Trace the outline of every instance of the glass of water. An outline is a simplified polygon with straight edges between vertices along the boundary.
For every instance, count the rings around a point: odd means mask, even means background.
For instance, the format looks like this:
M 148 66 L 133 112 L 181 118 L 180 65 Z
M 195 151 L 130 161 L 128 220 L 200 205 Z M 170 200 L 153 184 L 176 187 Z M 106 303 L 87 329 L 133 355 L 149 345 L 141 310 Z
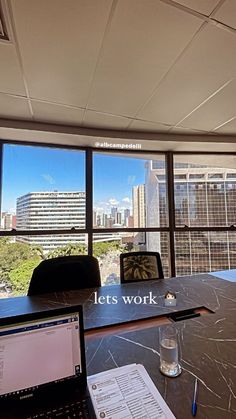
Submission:
M 160 327 L 159 332 L 160 354 L 160 371 L 165 375 L 170 377 L 174 377 L 178 376 L 181 372 L 181 368 L 179 364 L 178 355 L 178 348 L 177 331 L 174 326 L 170 325 L 171 326 Z

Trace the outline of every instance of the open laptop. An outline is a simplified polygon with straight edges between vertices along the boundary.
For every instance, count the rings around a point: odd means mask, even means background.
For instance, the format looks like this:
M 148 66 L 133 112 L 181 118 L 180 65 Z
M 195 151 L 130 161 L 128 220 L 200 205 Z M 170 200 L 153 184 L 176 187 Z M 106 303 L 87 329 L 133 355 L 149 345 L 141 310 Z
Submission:
M 88 392 L 85 359 L 82 306 L 72 306 L 57 309 L 12 317 L 0 319 L 0 416 L 5 419 L 48 418 L 96 418 Z

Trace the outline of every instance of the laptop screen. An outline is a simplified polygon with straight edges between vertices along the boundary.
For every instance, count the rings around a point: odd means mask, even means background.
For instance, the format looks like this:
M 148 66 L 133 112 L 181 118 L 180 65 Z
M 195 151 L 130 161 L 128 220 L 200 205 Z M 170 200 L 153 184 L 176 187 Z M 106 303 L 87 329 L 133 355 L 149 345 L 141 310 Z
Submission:
M 57 383 L 79 377 L 83 374 L 82 367 L 80 336 L 80 318 L 81 314 L 77 311 L 68 313 L 55 315 L 53 311 L 47 313 L 47 317 L 37 319 L 20 322 L 5 326 L 0 326 L 0 398 L 6 397 L 14 395 L 18 395 L 19 399 L 26 397 L 29 392 L 33 393 L 37 389 L 41 386 L 51 383 Z

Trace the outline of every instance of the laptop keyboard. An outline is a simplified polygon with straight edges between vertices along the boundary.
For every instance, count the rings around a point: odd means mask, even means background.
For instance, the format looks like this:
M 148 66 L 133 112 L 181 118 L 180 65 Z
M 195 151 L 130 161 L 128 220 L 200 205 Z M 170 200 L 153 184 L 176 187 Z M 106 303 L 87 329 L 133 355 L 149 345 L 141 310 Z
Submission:
M 56 409 L 47 410 L 47 411 L 36 414 L 32 416 L 27 417 L 27 419 L 52 419 L 56 418 L 67 419 L 76 419 L 74 418 L 83 419 L 88 419 L 90 418 L 89 414 L 89 410 L 86 398 L 85 400 L 74 402 L 72 403 Z

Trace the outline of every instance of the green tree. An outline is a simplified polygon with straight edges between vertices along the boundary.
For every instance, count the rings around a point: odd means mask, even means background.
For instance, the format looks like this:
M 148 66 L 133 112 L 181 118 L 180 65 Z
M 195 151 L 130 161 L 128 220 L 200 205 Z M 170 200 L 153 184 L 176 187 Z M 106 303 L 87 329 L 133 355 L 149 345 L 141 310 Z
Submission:
M 9 272 L 9 279 L 12 289 L 13 294 L 15 295 L 19 295 L 26 294 L 28 289 L 28 287 L 32 274 L 33 271 L 40 262 L 41 260 L 39 256 L 24 261 L 17 267 Z
M 12 242 L 10 237 L 4 237 L 0 239 L 0 278 L 1 282 L 5 282 L 13 291 L 15 286 L 16 277 L 14 275 L 14 284 L 12 281 L 13 276 L 11 275 L 12 271 L 16 272 L 17 269 L 21 267 L 22 263 L 28 261 L 32 260 L 37 261 L 37 265 L 42 259 L 43 254 L 41 246 L 32 246 L 28 244 L 19 242 Z M 30 280 L 28 275 L 24 280 L 21 272 L 20 280 L 24 282 Z
M 87 254 L 87 250 L 85 245 L 80 243 L 71 243 L 64 247 L 59 247 L 48 253 L 46 258 L 48 259 L 57 257 L 62 256 L 79 255 L 83 255 Z
M 113 251 L 117 251 L 122 252 L 123 248 L 123 247 L 120 243 L 120 241 L 116 240 L 118 241 L 95 242 L 93 245 L 93 255 L 96 257 L 101 257 L 105 255 L 109 252 Z

